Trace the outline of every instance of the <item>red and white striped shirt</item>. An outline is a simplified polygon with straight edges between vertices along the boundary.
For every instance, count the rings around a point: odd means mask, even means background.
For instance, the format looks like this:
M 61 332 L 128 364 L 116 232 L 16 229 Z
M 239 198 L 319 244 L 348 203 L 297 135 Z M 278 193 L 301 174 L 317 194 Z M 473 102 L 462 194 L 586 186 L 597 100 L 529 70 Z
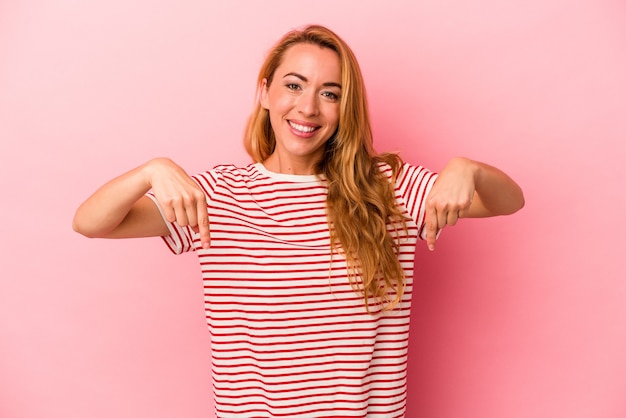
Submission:
M 424 228 L 425 198 L 437 175 L 425 169 L 405 164 L 395 185 L 396 201 L 407 217 L 408 237 L 403 230 L 399 258 L 406 275 L 406 289 L 401 302 L 394 311 L 371 314 L 366 312 L 362 295 L 355 293 L 348 281 L 345 259 L 340 253 L 331 255 L 329 231 L 326 214 L 327 185 L 319 177 L 273 173 L 258 163 L 242 168 L 224 164 L 194 177 L 207 195 L 211 234 L 211 248 L 203 250 L 198 236 L 190 228 L 169 224 L 171 235 L 164 238 L 167 245 L 176 254 L 195 249 L 200 261 L 204 286 L 206 316 L 212 343 L 212 369 L 216 417 L 403 417 L 406 403 L 407 351 L 415 246 Z M 383 170 L 391 177 L 391 169 L 384 165 Z

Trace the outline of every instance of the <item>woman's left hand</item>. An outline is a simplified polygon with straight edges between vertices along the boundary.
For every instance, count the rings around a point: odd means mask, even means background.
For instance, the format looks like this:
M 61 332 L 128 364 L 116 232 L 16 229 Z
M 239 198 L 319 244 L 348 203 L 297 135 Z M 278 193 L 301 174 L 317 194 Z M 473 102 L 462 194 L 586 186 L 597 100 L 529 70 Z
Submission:
M 426 239 L 428 247 L 431 251 L 435 249 L 435 243 L 438 233 L 445 227 L 455 225 L 459 218 L 464 217 L 472 204 L 475 192 L 475 166 L 472 161 L 466 158 L 457 157 L 452 159 L 439 174 L 427 198 L 426 205 Z
M 440 231 L 448 225 L 455 225 L 459 218 L 472 217 L 486 217 L 511 214 L 522 208 L 525 203 L 523 193 L 519 185 L 506 174 L 493 166 L 466 158 L 457 157 L 450 160 L 440 173 L 426 200 L 426 241 L 430 250 L 434 250 L 437 236 Z

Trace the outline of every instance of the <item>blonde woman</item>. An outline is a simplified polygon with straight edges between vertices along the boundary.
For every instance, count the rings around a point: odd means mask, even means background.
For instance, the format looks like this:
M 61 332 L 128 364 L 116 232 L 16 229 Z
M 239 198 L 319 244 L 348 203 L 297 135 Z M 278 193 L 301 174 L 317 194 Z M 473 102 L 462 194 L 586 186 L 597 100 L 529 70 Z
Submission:
M 522 190 L 510 177 L 494 167 L 464 158 L 453 158 L 438 175 L 424 168 L 403 163 L 397 155 L 374 152 L 363 79 L 356 59 L 347 44 L 330 30 L 318 25 L 287 33 L 269 53 L 258 77 L 258 102 L 248 122 L 244 144 L 254 162 L 244 168 L 225 164 L 191 177 L 170 159 L 154 159 L 103 185 L 77 209 L 73 229 L 86 236 L 112 238 L 160 236 L 175 254 L 195 250 L 199 258 L 205 289 L 205 306 L 212 344 L 212 372 L 214 383 L 215 414 L 219 417 L 308 417 L 331 416 L 404 417 L 406 401 L 407 350 L 414 251 L 420 238 L 433 250 L 438 232 L 462 218 L 512 214 L 524 205 Z

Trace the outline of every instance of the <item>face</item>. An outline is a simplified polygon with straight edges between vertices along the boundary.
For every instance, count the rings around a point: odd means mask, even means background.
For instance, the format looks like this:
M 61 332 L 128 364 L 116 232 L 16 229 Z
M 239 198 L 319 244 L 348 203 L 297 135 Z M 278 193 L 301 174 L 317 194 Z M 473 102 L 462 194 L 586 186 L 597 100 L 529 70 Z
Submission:
M 292 174 L 313 174 L 315 164 L 323 157 L 325 144 L 337 129 L 339 122 L 341 91 L 341 69 L 339 57 L 335 51 L 312 44 L 300 43 L 291 47 L 285 52 L 282 62 L 275 71 L 270 85 L 263 81 L 261 93 L 261 105 L 269 111 L 270 120 L 276 139 L 276 147 L 274 153 L 263 162 L 270 171 Z

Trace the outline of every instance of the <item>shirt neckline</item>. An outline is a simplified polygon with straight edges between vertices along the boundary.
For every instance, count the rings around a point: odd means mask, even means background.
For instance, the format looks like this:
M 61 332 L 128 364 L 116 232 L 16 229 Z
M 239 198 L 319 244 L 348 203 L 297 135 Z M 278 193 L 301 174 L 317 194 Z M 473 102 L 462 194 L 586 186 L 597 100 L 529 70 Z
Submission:
M 291 182 L 305 183 L 306 182 L 314 182 L 319 183 L 324 179 L 324 175 L 300 175 L 280 173 L 273 172 L 267 169 L 261 162 L 258 162 L 253 164 L 256 169 L 263 174 L 273 179 Z

